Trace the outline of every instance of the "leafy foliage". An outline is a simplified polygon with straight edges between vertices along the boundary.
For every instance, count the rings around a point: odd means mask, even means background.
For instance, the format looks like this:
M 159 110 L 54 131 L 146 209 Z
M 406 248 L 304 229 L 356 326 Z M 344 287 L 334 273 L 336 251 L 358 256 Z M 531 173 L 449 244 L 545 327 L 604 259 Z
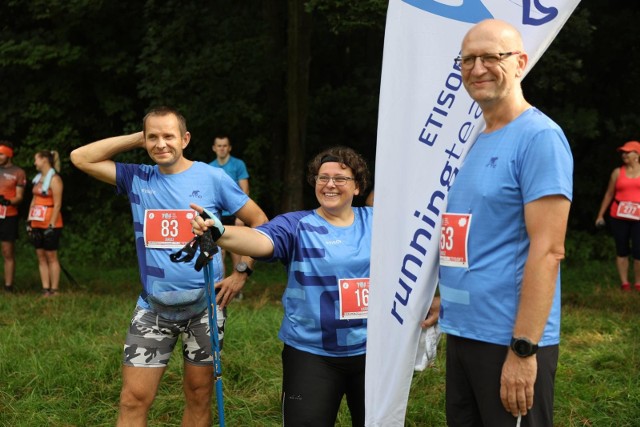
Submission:
M 88 264 L 74 267 L 74 274 L 83 288 L 72 288 L 63 280 L 63 292 L 56 298 L 37 298 L 37 271 L 19 270 L 19 291 L 0 300 L 0 425 L 27 427 L 34 426 L 112 426 L 117 415 L 121 378 L 122 346 L 139 286 L 135 264 L 124 262 L 110 268 Z M 610 281 L 616 277 L 614 263 L 595 261 L 585 265 L 563 267 L 563 327 L 558 370 L 556 375 L 555 424 L 559 426 L 635 426 L 640 415 L 640 369 L 637 313 L 640 308 L 640 295 L 621 293 Z M 282 265 L 261 263 L 244 288 L 245 299 L 230 304 L 222 359 L 225 416 L 228 426 L 276 426 L 282 424 L 280 406 L 282 344 L 276 337 L 282 315 L 281 297 L 285 281 Z M 436 366 L 414 374 L 408 399 L 406 426 L 445 426 L 445 340 L 441 340 Z M 149 415 L 150 426 L 173 426 L 178 425 L 184 405 L 181 386 L 183 361 L 177 348 L 172 357 Z M 344 400 L 335 426 L 351 426 L 350 418 Z
M 101 138 L 139 130 L 144 111 L 152 105 L 171 104 L 184 111 L 193 140 L 185 154 L 194 160 L 211 161 L 211 143 L 217 132 L 231 135 L 233 154 L 246 160 L 251 176 L 252 196 L 271 217 L 280 212 L 282 201 L 292 187 L 287 169 L 290 107 L 287 101 L 287 71 L 288 15 L 287 2 L 264 0 L 201 2 L 180 0 L 132 2 L 37 0 L 29 2 L 10 0 L 0 3 L 0 88 L 2 136 L 16 142 L 16 162 L 33 176 L 32 155 L 42 148 L 58 149 L 63 160 L 65 236 L 80 248 L 86 235 L 105 243 L 107 252 L 118 246 L 110 241 L 126 235 L 109 234 L 100 224 L 108 224 L 119 232 L 125 230 L 129 212 L 124 202 L 104 203 L 113 196 L 113 189 L 74 170 L 67 157 L 72 148 Z M 640 32 L 620 30 L 635 27 L 640 9 L 635 3 L 616 3 L 615 7 L 603 0 L 583 2 L 525 81 L 525 94 L 531 102 L 554 118 L 567 133 L 575 158 L 575 189 L 570 228 L 592 232 L 591 226 L 608 177 L 618 160 L 613 148 L 628 140 L 638 138 L 637 91 Z M 308 112 L 295 164 L 303 164 L 314 154 L 328 145 L 350 145 L 364 154 L 374 166 L 378 99 L 387 1 L 378 0 L 309 0 L 304 4 L 311 26 L 309 57 L 297 59 L 309 62 Z M 119 155 L 118 161 L 148 161 L 144 151 Z M 303 186 L 305 209 L 316 205 L 311 187 Z

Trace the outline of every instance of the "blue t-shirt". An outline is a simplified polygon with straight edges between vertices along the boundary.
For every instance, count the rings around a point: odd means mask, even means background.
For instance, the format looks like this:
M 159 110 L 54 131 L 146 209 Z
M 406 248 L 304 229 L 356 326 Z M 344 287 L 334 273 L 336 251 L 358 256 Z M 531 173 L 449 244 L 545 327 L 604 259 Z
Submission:
M 224 165 L 220 165 L 217 159 L 216 159 L 209 163 L 209 165 L 218 168 L 223 169 L 237 184 L 241 180 L 245 179 L 249 179 L 249 174 L 244 161 L 229 155 L 228 161 Z M 233 215 L 229 211 L 223 211 L 222 215 L 226 216 Z
M 524 213 L 525 204 L 549 195 L 562 195 L 571 201 L 573 161 L 569 145 L 560 127 L 536 108 L 530 108 L 505 127 L 489 134 L 481 134 L 470 150 L 452 186 L 448 199 L 447 213 L 471 214 L 468 236 L 468 268 L 440 266 L 441 317 L 440 324 L 443 331 L 449 334 L 501 345 L 509 345 L 516 317 L 524 269 L 530 242 L 525 228 Z M 559 343 L 560 323 L 560 274 L 558 274 L 556 290 L 550 315 L 539 345 L 545 346 Z
M 366 347 L 366 319 L 340 320 L 338 284 L 340 278 L 369 278 L 372 220 L 372 207 L 353 208 L 355 216 L 353 224 L 344 228 L 332 225 L 313 210 L 294 212 L 279 216 L 256 228 L 273 241 L 274 255 L 265 261 L 280 260 L 287 270 L 288 281 L 283 297 L 284 316 L 278 336 L 284 343 L 302 351 L 325 356 L 352 356 L 364 354 Z
M 116 190 L 118 194 L 127 194 L 131 207 L 141 283 L 144 289 L 137 303 L 144 308 L 150 308 L 145 299 L 145 295 L 169 291 L 198 289 L 204 287 L 204 276 L 202 272 L 197 272 L 194 267 L 196 258 L 186 263 L 173 263 L 168 256 L 178 250 L 165 248 L 161 249 L 145 247 L 143 234 L 145 209 L 190 209 L 189 204 L 196 203 L 220 217 L 223 208 L 235 212 L 246 204 L 249 198 L 228 175 L 201 162 L 194 162 L 190 168 L 178 174 L 162 174 L 156 165 L 130 164 L 116 163 Z M 222 263 L 219 251 L 215 256 L 213 266 L 217 281 L 222 280 Z

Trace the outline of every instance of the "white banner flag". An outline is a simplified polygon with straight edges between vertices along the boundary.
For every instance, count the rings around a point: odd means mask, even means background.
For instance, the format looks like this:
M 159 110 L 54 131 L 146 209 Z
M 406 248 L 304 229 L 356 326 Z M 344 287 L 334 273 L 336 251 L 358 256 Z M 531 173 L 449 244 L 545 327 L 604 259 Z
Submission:
M 366 425 L 386 427 L 403 426 L 420 333 L 419 323 L 425 317 L 437 285 L 440 229 L 440 215 L 445 209 L 449 188 L 468 150 L 484 126 L 479 107 L 471 100 L 463 86 L 459 68 L 454 63 L 454 57 L 458 56 L 463 36 L 476 23 L 491 17 L 507 21 L 520 30 L 529 59 L 528 70 L 532 68 L 566 22 L 580 0 L 390 0 L 388 8 L 380 98 L 376 161 L 375 190 L 366 372 Z

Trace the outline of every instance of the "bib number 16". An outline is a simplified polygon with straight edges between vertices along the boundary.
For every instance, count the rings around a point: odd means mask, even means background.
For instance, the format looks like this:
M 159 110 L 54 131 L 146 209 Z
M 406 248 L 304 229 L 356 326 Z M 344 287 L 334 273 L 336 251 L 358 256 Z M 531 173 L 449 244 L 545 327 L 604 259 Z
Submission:
M 368 312 L 369 286 L 369 278 L 356 278 L 352 279 L 339 279 L 338 284 L 339 284 L 340 314 L 340 319 L 366 319 Z

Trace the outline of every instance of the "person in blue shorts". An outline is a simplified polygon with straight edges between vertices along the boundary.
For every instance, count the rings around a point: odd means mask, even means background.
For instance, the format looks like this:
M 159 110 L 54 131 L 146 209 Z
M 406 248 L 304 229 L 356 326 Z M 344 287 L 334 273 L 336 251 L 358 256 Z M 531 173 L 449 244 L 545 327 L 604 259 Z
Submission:
M 366 319 L 352 295 L 365 289 L 359 296 L 367 296 L 370 267 L 370 249 L 373 211 L 371 207 L 352 207 L 353 197 L 365 192 L 370 178 L 365 160 L 351 148 L 337 147 L 321 152 L 308 165 L 308 181 L 314 188 L 319 207 L 312 210 L 298 211 L 277 216 L 268 223 L 254 229 L 230 226 L 225 228 L 217 219 L 203 221 L 199 215 L 193 222 L 195 233 L 200 234 L 210 228 L 218 245 L 231 251 L 267 261 L 281 261 L 287 272 L 287 285 L 283 298 L 284 316 L 278 336 L 284 343 L 282 354 L 283 377 L 282 406 L 284 426 L 334 426 L 342 398 L 346 395 L 353 426 L 364 426 L 364 391 L 366 332 Z M 191 205 L 196 211 L 203 212 L 201 206 Z
M 184 363 L 183 387 L 186 403 L 181 424 L 187 426 L 210 426 L 213 385 L 212 353 L 207 315 L 203 273 L 194 270 L 194 262 L 172 263 L 169 255 L 185 243 L 178 243 L 186 227 L 187 241 L 192 237 L 190 219 L 195 214 L 188 205 L 196 200 L 217 216 L 225 209 L 234 213 L 252 227 L 267 222 L 266 214 L 223 171 L 212 168 L 205 163 L 188 160 L 182 153 L 191 140 L 184 117 L 176 110 L 161 106 L 150 111 L 144 118 L 142 132 L 100 140 L 76 149 L 71 154 L 71 159 L 76 167 L 97 179 L 116 186 L 117 192 L 128 197 L 131 207 L 142 289 L 134 311 L 124 347 L 123 364 L 123 383 L 120 398 L 118 426 L 147 426 L 147 415 L 177 340 L 181 338 Z M 225 306 L 243 286 L 249 272 L 237 272 L 222 281 L 220 254 L 216 254 L 213 260 L 219 308 Z M 111 160 L 118 153 L 145 148 L 155 165 L 121 163 Z M 218 335 L 223 338 L 224 319 L 219 310 Z M 253 260 L 247 257 L 246 262 L 252 266 Z
M 448 425 L 456 427 L 553 426 L 554 379 L 557 365 L 560 335 L 560 264 L 564 256 L 564 242 L 572 196 L 573 159 L 568 142 L 561 128 L 543 113 L 528 103 L 522 94 L 521 83 L 528 60 L 520 34 L 513 26 L 503 21 L 490 19 L 476 24 L 465 35 L 456 65 L 460 67 L 463 83 L 470 96 L 481 107 L 486 126 L 471 148 L 450 190 L 443 225 L 440 264 L 440 327 L 447 335 L 446 358 L 446 413 Z

